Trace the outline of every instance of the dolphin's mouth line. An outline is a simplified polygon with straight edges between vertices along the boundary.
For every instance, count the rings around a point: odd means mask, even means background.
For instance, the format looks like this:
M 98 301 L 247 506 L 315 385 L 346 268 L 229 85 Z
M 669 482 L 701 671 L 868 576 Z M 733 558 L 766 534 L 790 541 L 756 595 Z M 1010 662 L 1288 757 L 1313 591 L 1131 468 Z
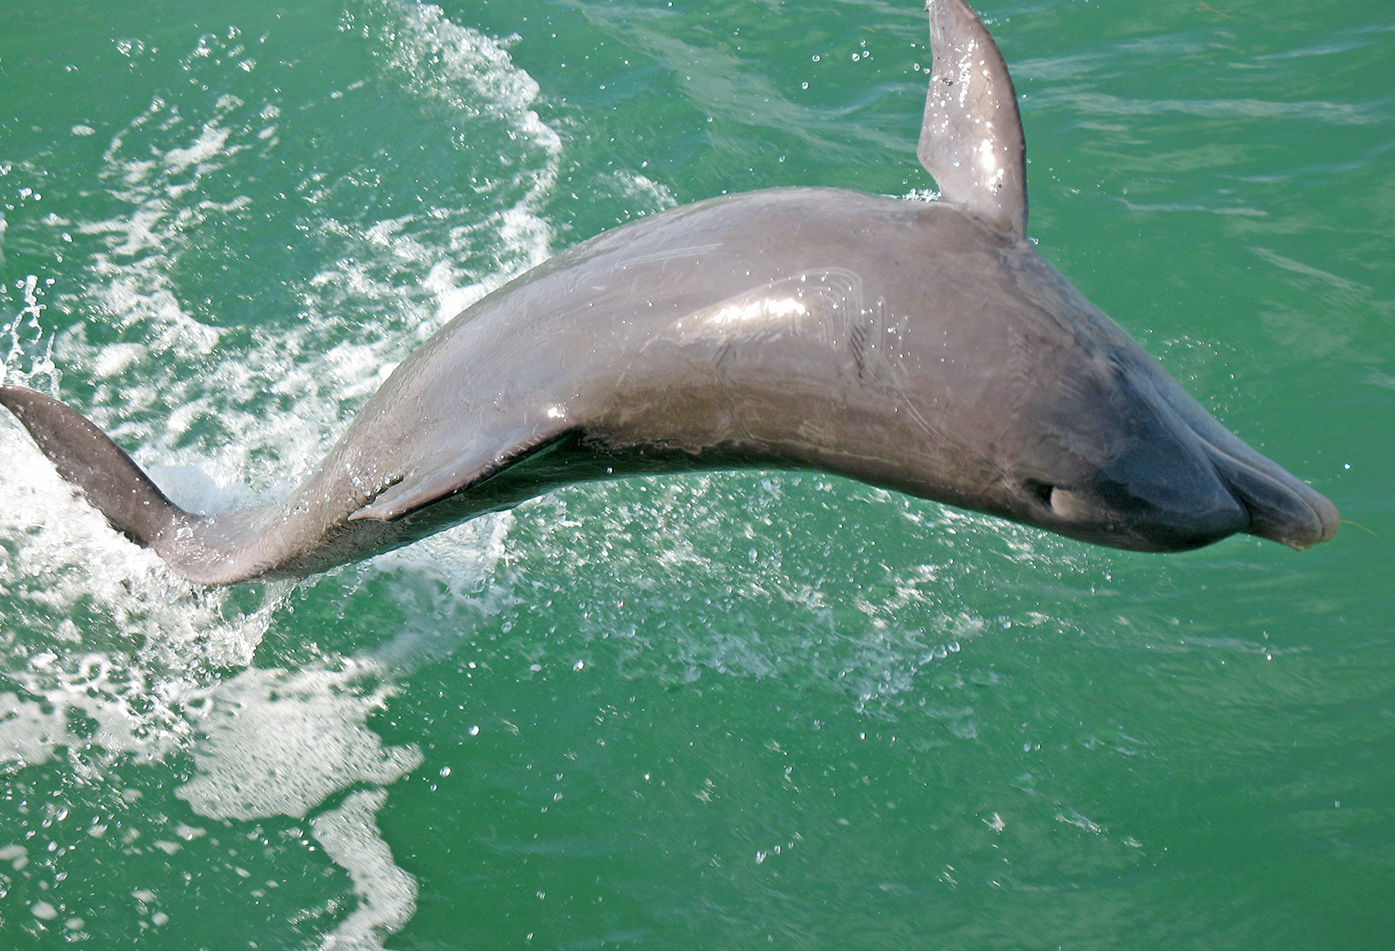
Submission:
M 1217 464 L 1218 458 L 1223 458 L 1232 463 L 1238 468 L 1243 468 L 1252 472 L 1257 472 L 1252 466 L 1221 448 L 1211 441 L 1193 430 L 1195 436 L 1205 451 L 1206 458 L 1218 480 L 1230 496 L 1246 513 L 1247 525 L 1242 531 L 1248 532 L 1254 526 L 1257 513 L 1250 500 L 1242 493 L 1238 491 L 1234 481 Z
M 1247 513 L 1249 524 L 1245 531 L 1249 534 L 1281 542 L 1298 551 L 1332 538 L 1338 528 L 1334 508 L 1329 515 L 1315 500 L 1322 498 L 1312 488 L 1286 473 L 1276 474 L 1225 448 L 1200 433 L 1195 433 L 1219 479 L 1228 492 Z M 1256 486 L 1262 485 L 1282 495 L 1292 508 L 1288 512 L 1276 507 L 1271 512 L 1260 507 L 1260 499 L 1242 484 L 1241 478 L 1252 481 Z M 1300 520 L 1313 529 L 1307 532 L 1277 531 L 1282 527 L 1292 528 L 1294 522 Z M 1282 522 L 1275 522 L 1274 514 L 1283 515 Z

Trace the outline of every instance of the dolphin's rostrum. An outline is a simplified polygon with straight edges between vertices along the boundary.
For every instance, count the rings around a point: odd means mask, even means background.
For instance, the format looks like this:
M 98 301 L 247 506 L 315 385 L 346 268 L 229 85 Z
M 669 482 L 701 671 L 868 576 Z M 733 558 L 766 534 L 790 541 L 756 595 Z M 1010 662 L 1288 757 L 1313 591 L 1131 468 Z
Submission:
M 1330 502 L 1223 428 L 1119 328 L 1046 263 L 1028 240 L 1024 146 L 1015 97 L 1005 64 L 984 26 L 962 0 L 930 0 L 933 72 L 917 154 L 943 192 L 938 202 L 901 201 L 833 189 L 777 189 L 707 200 L 643 219 L 579 244 L 507 284 L 464 311 L 398 367 L 316 469 L 285 501 L 202 517 L 174 506 L 124 452 L 77 412 L 30 389 L 0 386 L 0 396 L 56 466 L 120 530 L 199 584 L 308 574 L 406 544 L 480 513 L 504 509 L 566 483 L 631 474 L 741 467 L 816 469 L 1022 522 L 1090 542 L 1151 552 L 1191 549 L 1243 531 L 1303 549 L 1334 535 L 1338 515 Z

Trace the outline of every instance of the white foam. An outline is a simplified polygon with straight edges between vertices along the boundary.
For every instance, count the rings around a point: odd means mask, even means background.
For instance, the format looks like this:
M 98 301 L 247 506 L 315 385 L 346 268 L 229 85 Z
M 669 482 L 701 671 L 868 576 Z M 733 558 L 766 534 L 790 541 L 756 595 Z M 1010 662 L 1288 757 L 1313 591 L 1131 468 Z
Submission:
M 319 457 L 395 361 L 470 302 L 548 255 L 553 234 L 541 211 L 561 166 L 562 140 L 534 111 L 538 85 L 511 61 L 503 43 L 451 23 L 437 7 L 383 1 L 382 78 L 465 117 L 481 115 L 503 124 L 513 178 L 499 197 L 483 196 L 477 208 L 424 205 L 414 214 L 358 226 L 323 217 L 309 227 L 340 250 L 298 288 L 300 310 L 275 333 L 245 339 L 201 315 L 174 278 L 213 227 L 263 204 L 225 184 L 262 180 L 239 163 L 261 161 L 291 110 L 223 95 L 210 107 L 156 98 L 113 135 L 91 187 L 116 206 L 108 217 L 70 224 L 96 250 L 68 282 L 61 310 L 94 314 L 102 333 L 78 323 L 55 335 L 46 329 L 43 285 L 28 283 L 24 309 L 0 329 L 9 339 L 2 379 L 59 393 L 60 369 L 87 374 L 81 408 L 117 437 L 181 504 L 206 511 L 266 500 L 296 480 Z M 459 644 L 435 635 L 442 614 L 468 618 L 493 608 L 478 596 L 501 554 L 510 519 L 497 515 L 324 583 L 328 589 L 374 574 L 406 608 L 404 627 L 355 659 L 320 658 L 297 670 L 251 668 L 255 648 L 286 606 L 287 582 L 229 591 L 196 591 L 166 572 L 155 557 L 118 537 L 55 476 L 20 429 L 1 426 L 8 504 L 0 510 L 0 598 L 7 607 L 0 656 L 13 689 L 0 693 L 0 762 L 37 764 L 67 753 L 64 767 L 97 784 L 119 763 L 150 763 L 188 752 L 197 771 L 176 793 L 198 815 L 225 821 L 308 815 L 317 840 L 350 875 L 357 906 L 323 944 L 328 948 L 376 948 L 411 918 L 416 885 L 394 862 L 373 820 L 390 786 L 422 761 L 415 746 L 385 746 L 367 721 L 391 696 L 400 673 Z M 238 57 L 231 43 L 209 35 L 182 65 L 205 80 L 224 81 L 214 65 Z M 149 839 L 174 863 L 189 855 L 175 815 L 169 833 Z M 326 800 L 359 785 L 335 808 L 316 814 Z M 215 419 L 218 434 L 204 442 L 198 431 Z M 474 271 L 456 262 L 475 254 Z
M 56 747 L 70 745 L 78 741 L 68 730 L 64 710 L 31 700 L 24 700 L 12 692 L 0 693 L 0 761 L 9 761 L 21 766 L 40 764 L 51 758 Z
M 656 182 L 642 174 L 630 171 L 614 172 L 614 177 L 621 187 L 621 193 L 633 202 L 639 204 L 641 212 L 650 213 L 677 206 L 677 201 L 668 187 L 661 183 Z
M 447 19 L 439 7 L 424 3 L 406 9 L 390 4 L 403 14 L 398 28 L 385 37 L 391 47 L 386 69 L 402 79 L 404 86 L 422 96 L 446 103 L 453 113 L 467 119 L 483 115 L 505 122 L 523 154 L 510 158 L 512 187 L 523 191 L 523 200 L 503 212 L 501 270 L 503 279 L 543 261 L 549 254 L 553 231 L 540 213 L 541 204 L 557 183 L 562 149 L 561 136 L 541 119 L 534 108 L 540 89 L 531 76 L 514 66 L 504 44 L 473 29 L 458 26 Z M 470 228 L 454 237 L 465 238 Z
M 117 376 L 125 371 L 134 363 L 147 357 L 149 348 L 145 344 L 133 343 L 117 343 L 105 347 L 100 353 L 92 369 L 93 376 L 104 379 Z
M 393 688 L 383 683 L 364 689 L 363 682 L 382 675 L 375 665 L 350 661 L 340 670 L 309 668 L 296 671 L 248 668 L 213 690 L 198 727 L 203 738 L 193 751 L 198 774 L 175 792 L 198 814 L 209 818 L 250 820 L 278 815 L 301 818 L 334 793 L 355 784 L 389 785 L 420 764 L 423 756 L 415 746 L 385 747 L 366 724 L 368 716 L 383 707 Z
M 357 791 L 347 797 L 339 808 L 318 815 L 310 822 L 313 833 L 331 859 L 349 872 L 358 905 L 320 945 L 322 951 L 379 951 L 384 938 L 399 931 L 410 920 L 416 909 L 417 885 L 411 875 L 395 865 L 388 845 L 382 838 L 373 818 L 386 801 L 386 790 Z
M 192 165 L 202 165 L 207 169 L 214 158 L 224 152 L 231 130 L 220 128 L 211 120 L 203 128 L 197 140 L 187 148 L 176 148 L 165 153 L 164 163 L 169 172 L 174 175 L 184 172 Z M 182 195 L 183 190 L 197 186 L 195 181 L 187 184 L 169 186 Z M 227 104 L 231 106 L 242 104 L 234 100 Z

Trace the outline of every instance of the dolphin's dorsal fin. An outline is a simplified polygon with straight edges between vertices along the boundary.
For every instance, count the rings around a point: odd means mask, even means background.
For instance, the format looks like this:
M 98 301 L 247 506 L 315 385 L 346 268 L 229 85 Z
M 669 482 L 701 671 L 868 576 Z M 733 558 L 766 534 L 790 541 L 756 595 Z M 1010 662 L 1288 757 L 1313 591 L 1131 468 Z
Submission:
M 958 204 L 1000 232 L 1019 239 L 1026 236 L 1027 210 L 1024 139 L 1013 85 L 1004 60 L 986 28 L 964 0 L 928 0 L 933 68 L 918 148 L 919 161 L 936 180 L 943 201 Z

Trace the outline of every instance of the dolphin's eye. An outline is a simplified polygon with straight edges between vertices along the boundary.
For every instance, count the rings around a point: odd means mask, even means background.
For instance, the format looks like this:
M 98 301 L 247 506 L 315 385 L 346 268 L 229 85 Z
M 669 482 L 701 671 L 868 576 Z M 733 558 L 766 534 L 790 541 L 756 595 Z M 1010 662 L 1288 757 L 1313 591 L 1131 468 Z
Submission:
M 1032 479 L 1026 479 L 1023 484 L 1028 494 L 1035 499 L 1043 506 L 1047 508 L 1052 508 L 1052 498 L 1056 487 L 1048 483 Z

